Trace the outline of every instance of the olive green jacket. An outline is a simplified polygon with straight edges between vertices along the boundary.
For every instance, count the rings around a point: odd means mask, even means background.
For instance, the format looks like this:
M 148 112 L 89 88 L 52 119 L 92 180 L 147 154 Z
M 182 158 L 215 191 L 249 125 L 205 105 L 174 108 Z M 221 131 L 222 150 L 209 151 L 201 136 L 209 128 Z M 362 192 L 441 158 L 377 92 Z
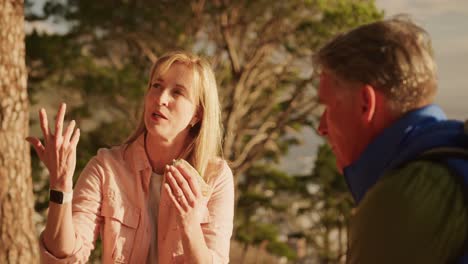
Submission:
M 416 161 L 384 175 L 367 193 L 356 209 L 350 221 L 349 244 L 347 262 L 352 264 L 399 263 L 445 263 L 455 260 L 460 253 L 466 238 L 468 217 L 466 207 L 461 189 L 444 165 L 427 161 Z

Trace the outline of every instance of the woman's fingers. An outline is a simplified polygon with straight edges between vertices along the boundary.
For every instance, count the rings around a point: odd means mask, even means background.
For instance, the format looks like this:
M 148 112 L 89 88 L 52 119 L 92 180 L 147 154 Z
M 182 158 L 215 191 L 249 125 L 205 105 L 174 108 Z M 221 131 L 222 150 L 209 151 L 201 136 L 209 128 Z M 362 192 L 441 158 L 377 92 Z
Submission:
M 64 133 L 63 138 L 63 142 L 67 144 L 69 143 L 73 132 L 76 124 L 75 120 L 72 120 L 67 127 Z
M 189 198 L 191 194 L 186 192 L 179 182 L 176 180 L 174 175 L 171 170 L 167 171 L 167 176 L 168 182 L 172 190 L 174 195 L 179 203 L 184 209 L 188 209 L 189 205 L 193 207 L 194 205 L 193 196 L 193 194 L 191 199 Z
M 171 200 L 173 204 L 176 208 L 180 214 L 184 213 L 184 211 L 178 200 L 174 194 L 171 188 L 167 182 L 166 184 L 165 182 L 164 187 L 166 191 L 170 197 Z
M 55 125 L 55 137 L 56 143 L 59 143 L 61 141 L 62 137 L 62 133 L 64 118 L 66 110 L 66 104 L 64 103 L 63 102 L 60 106 L 59 111 L 58 109 Z
M 195 197 L 199 197 L 200 195 L 200 183 L 198 182 L 197 177 L 200 177 L 197 171 L 186 161 L 182 159 L 180 159 L 176 164 L 174 167 L 178 170 L 185 180 L 189 185 L 191 190 Z
M 26 140 L 32 145 L 40 159 L 43 160 L 44 147 L 39 139 L 34 137 L 27 137 Z
M 78 129 L 80 128 L 76 129 L 70 141 L 70 144 L 73 149 L 76 150 L 77 146 L 80 136 L 80 129 Z
M 195 200 L 196 198 L 192 190 L 192 189 L 186 179 L 185 179 L 177 168 L 173 166 L 169 166 L 169 174 L 174 178 L 176 183 L 183 193 L 189 204 L 192 208 L 195 204 Z
M 57 115 L 55 123 L 55 142 L 56 144 L 61 142 L 62 138 L 63 127 L 64 119 L 66 111 L 66 104 L 62 103 L 57 113 Z M 45 144 L 47 145 L 52 135 L 50 131 L 48 121 L 47 114 L 45 109 L 41 108 L 39 112 L 41 130 L 42 130 L 44 136 Z
M 48 143 L 49 137 L 50 135 L 50 131 L 48 123 L 47 114 L 45 109 L 43 108 L 41 108 L 39 112 L 40 124 L 41 129 L 43 133 L 44 139 L 46 146 Z

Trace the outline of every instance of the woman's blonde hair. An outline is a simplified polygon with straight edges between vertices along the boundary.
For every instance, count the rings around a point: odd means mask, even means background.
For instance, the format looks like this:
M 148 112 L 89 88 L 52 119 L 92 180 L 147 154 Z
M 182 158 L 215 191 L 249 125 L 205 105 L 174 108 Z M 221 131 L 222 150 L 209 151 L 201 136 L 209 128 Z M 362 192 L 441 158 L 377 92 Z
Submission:
M 185 65 L 193 71 L 193 77 L 194 99 L 198 113 L 200 117 L 200 121 L 191 128 L 189 134 L 186 145 L 179 158 L 184 158 L 199 172 L 202 177 L 206 179 L 207 174 L 206 169 L 210 160 L 221 155 L 221 139 L 222 135 L 221 110 L 215 77 L 210 64 L 207 60 L 191 53 L 183 51 L 176 51 L 165 54 L 156 61 L 152 68 L 148 84 L 148 91 L 151 86 L 151 82 L 154 78 L 163 74 L 175 63 L 180 63 Z M 138 125 L 136 129 L 124 143 L 131 144 L 141 135 L 147 132 L 144 120 L 144 112 L 145 107 L 143 105 L 143 111 Z

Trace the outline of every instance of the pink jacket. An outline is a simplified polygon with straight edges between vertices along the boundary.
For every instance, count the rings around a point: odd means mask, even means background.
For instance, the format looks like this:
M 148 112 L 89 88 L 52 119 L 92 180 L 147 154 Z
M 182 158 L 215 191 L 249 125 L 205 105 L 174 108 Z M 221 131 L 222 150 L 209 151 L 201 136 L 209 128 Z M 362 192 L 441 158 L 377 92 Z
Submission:
M 63 259 L 55 258 L 44 246 L 41 235 L 40 242 L 42 263 L 86 263 L 98 234 L 101 234 L 103 253 L 102 259 L 103 263 L 145 263 L 149 248 L 151 236 L 150 227 L 150 220 L 147 209 L 149 183 L 152 170 L 144 149 L 144 137 L 142 136 L 125 149 L 125 145 L 108 149 L 100 149 L 96 157 L 91 159 L 81 174 L 74 189 L 73 206 L 73 219 L 76 235 L 76 244 L 72 255 Z M 230 238 L 232 234 L 234 209 L 234 190 L 232 172 L 224 160 L 219 159 L 210 163 L 207 170 L 210 175 L 207 182 L 211 189 L 211 193 L 205 200 L 206 207 L 201 225 L 205 240 L 212 256 L 212 263 L 229 263 Z M 158 252 L 159 264 L 174 263 L 185 263 L 180 233 L 175 220 L 176 209 L 170 205 L 170 197 L 162 190 L 159 208 L 158 227 Z

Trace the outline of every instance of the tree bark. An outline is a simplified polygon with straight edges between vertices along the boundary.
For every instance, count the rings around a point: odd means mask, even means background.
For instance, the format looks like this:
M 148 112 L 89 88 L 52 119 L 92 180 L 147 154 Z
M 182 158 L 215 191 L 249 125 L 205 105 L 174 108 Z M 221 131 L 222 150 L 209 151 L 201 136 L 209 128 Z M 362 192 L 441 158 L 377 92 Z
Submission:
M 24 24 L 24 0 L 0 0 L 0 263 L 39 263 L 37 233 L 33 221 L 33 200 L 30 155 L 30 148 L 25 139 L 28 133 L 28 124 L 29 116 L 28 112 L 27 81 L 27 75 L 25 63 Z

